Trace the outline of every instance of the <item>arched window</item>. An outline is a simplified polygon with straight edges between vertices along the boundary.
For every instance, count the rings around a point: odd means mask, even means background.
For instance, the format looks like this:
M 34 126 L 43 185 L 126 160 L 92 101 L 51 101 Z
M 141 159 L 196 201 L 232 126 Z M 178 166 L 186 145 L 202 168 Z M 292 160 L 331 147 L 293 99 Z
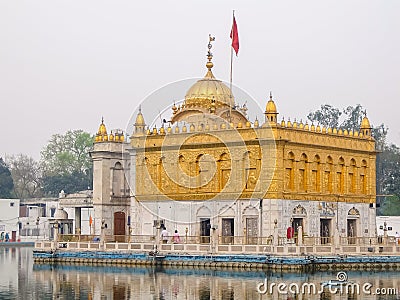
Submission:
M 349 168 L 348 172 L 348 176 L 349 192 L 352 193 L 356 193 L 356 161 L 353 159 L 351 159 Z
M 321 170 L 320 163 L 320 159 L 319 155 L 315 155 L 314 160 L 312 166 L 311 180 L 312 190 L 316 192 L 320 192 L 321 190 L 321 174 L 320 176 Z
M 289 152 L 288 155 L 286 162 L 285 171 L 285 185 L 287 190 L 294 190 L 294 165 L 295 157 L 293 153 L 294 152 Z
M 338 192 L 343 194 L 344 192 L 344 172 L 345 166 L 344 159 L 341 157 L 340 157 L 338 162 L 337 173 L 337 190 Z
M 308 177 L 307 170 L 307 155 L 303 153 L 301 156 L 301 158 L 298 164 L 298 171 L 299 187 L 299 191 L 307 191 L 307 175 Z
M 360 175 L 360 185 L 361 193 L 363 194 L 367 194 L 367 164 L 366 160 L 363 160 L 361 164 Z
M 125 182 L 124 178 L 124 174 L 123 170 L 122 165 L 120 162 L 116 162 L 112 170 L 112 195 L 116 197 L 120 197 L 124 195 L 124 182 Z
M 219 173 L 218 171 L 219 177 L 219 182 L 220 190 L 222 190 L 225 188 L 229 181 L 231 170 L 231 161 L 230 157 L 227 153 L 223 153 L 220 157 L 218 161 L 218 165 Z
M 257 162 L 253 154 L 249 151 L 244 154 L 243 161 L 244 178 L 245 182 L 245 189 L 248 190 L 254 190 L 256 186 L 258 178 L 257 169 Z
M 326 164 L 324 178 L 325 192 L 332 193 L 333 193 L 333 160 L 331 156 L 328 156 L 326 162 Z

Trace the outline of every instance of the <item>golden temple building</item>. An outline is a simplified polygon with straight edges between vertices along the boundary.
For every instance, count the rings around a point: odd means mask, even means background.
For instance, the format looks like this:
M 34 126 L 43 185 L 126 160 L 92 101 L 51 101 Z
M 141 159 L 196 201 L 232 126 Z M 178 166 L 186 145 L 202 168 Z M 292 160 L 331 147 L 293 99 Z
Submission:
M 293 228 L 295 235 L 300 227 L 304 236 L 321 238 L 321 243 L 329 243 L 334 235 L 342 237 L 372 237 L 376 235 L 375 218 L 376 210 L 375 163 L 376 157 L 375 142 L 371 135 L 371 126 L 367 117 L 362 120 L 359 131 L 353 131 L 322 127 L 318 125 L 278 120 L 279 101 L 275 101 L 271 95 L 265 105 L 264 120 L 249 120 L 246 106 L 238 107 L 230 88 L 213 75 L 212 55 L 209 50 L 206 75 L 187 90 L 183 103 L 178 104 L 173 103 L 168 126 L 148 128 L 145 119 L 145 112 L 139 109 L 131 136 L 125 141 L 123 132 L 117 131 L 109 134 L 103 121 L 96 136 L 92 156 L 94 164 L 94 182 L 93 201 L 95 213 L 95 232 L 99 232 L 103 222 L 107 223 L 106 233 L 110 235 L 158 235 L 156 225 L 164 224 L 171 235 L 176 230 L 182 235 L 198 237 L 200 242 L 209 242 L 209 236 L 215 231 L 221 242 L 233 243 L 237 238 L 242 242 L 255 243 L 260 237 L 271 237 L 276 229 L 281 237 L 286 235 L 288 228 Z

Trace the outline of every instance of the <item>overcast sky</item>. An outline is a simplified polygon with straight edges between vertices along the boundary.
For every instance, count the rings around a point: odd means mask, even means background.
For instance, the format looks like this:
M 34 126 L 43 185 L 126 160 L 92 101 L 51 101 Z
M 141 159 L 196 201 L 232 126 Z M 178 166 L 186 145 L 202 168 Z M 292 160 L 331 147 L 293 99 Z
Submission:
M 235 9 L 240 41 L 239 57 L 234 60 L 234 83 L 249 93 L 264 107 L 271 90 L 281 117 L 305 120 L 308 113 L 326 102 L 340 108 L 359 103 L 366 108 L 372 124 L 385 123 L 389 128 L 389 140 L 400 145 L 399 109 L 400 105 L 400 0 L 366 1 L 263 1 L 259 3 L 248 1 L 101 1 L 97 0 L 61 1 L 10 1 L 0 1 L 0 91 L 1 111 L 0 124 L 1 132 L 0 155 L 25 153 L 39 159 L 41 150 L 52 134 L 65 132 L 70 129 L 81 129 L 95 134 L 103 115 L 108 128 L 124 128 L 132 112 L 147 95 L 170 82 L 204 75 L 208 37 L 209 32 L 217 38 L 213 47 L 214 75 L 223 80 L 229 80 L 230 39 L 229 34 L 232 23 L 232 9 Z

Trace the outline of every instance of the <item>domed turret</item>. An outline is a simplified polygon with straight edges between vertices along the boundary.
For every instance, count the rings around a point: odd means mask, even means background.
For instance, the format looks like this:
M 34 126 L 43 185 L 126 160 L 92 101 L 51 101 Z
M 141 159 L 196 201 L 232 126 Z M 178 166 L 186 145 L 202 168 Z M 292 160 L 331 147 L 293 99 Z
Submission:
M 276 106 L 272 98 L 272 92 L 270 92 L 270 99 L 267 103 L 266 105 L 265 116 L 265 124 L 276 125 L 277 123 L 277 116 L 278 114 Z
M 95 138 L 95 142 L 99 142 L 106 141 L 108 140 L 108 136 L 106 127 L 104 123 L 104 118 L 102 117 L 101 123 L 99 127 L 98 131 Z
M 370 124 L 369 120 L 366 115 L 366 111 L 364 114 L 365 114 L 364 118 L 362 120 L 360 128 L 360 133 L 364 134 L 362 136 L 371 137 L 371 132 L 372 128 Z
M 141 107 L 139 107 L 139 112 L 138 112 L 134 126 L 134 134 L 137 135 L 144 135 L 145 133 L 145 128 L 146 126 L 145 121 L 143 115 L 141 111 Z

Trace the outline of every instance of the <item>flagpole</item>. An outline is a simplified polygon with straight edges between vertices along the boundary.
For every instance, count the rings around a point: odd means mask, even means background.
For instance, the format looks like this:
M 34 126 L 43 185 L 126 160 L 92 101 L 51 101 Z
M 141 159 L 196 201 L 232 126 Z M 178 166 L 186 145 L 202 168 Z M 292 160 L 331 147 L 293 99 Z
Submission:
M 232 100 L 233 96 L 232 89 L 232 82 L 233 64 L 233 48 L 231 44 L 230 50 L 231 48 L 230 65 L 230 101 L 231 99 L 230 103 L 229 108 L 230 106 L 229 117 L 229 122 L 232 123 L 232 116 L 231 118 L 232 110 Z M 232 25 L 234 21 L 234 11 L 233 9 L 233 12 Z

